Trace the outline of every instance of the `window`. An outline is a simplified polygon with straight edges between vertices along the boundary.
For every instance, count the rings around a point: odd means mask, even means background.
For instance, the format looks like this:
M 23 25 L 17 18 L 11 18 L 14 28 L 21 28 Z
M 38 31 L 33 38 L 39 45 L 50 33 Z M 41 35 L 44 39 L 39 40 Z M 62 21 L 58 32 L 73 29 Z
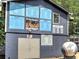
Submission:
M 26 24 L 26 29 L 29 30 L 39 30 L 40 28 L 40 31 L 51 31 L 51 10 L 50 10 L 46 8 L 40 7 L 39 9 L 39 6 L 36 6 L 26 5 L 26 17 L 27 15 Z
M 40 30 L 43 31 L 51 31 L 51 21 L 40 20 Z
M 56 24 L 58 24 L 60 20 L 59 18 L 59 14 L 57 13 L 52 14 L 54 15 L 53 23 Z
M 51 35 L 41 35 L 41 45 L 43 46 L 50 45 L 48 46 L 53 45 L 53 36 Z
M 40 30 L 38 31 L 51 31 L 51 21 L 52 17 L 51 19 L 52 13 L 52 12 L 49 8 L 41 7 L 43 6 L 39 7 L 41 6 L 36 6 L 24 4 L 15 2 L 10 2 L 9 7 L 9 17 L 10 15 L 9 20 L 9 28 L 12 29 L 24 29 L 29 30 L 36 31 Z M 13 25 L 12 26 L 12 24 L 13 24 Z M 25 27 L 24 28 L 24 26 L 25 26 Z
M 45 19 L 51 20 L 51 14 L 52 14 L 51 10 L 43 7 L 41 7 L 40 10 L 40 18 Z
M 53 25 L 53 33 L 63 34 L 63 26 L 61 25 Z
M 39 29 L 39 6 L 36 6 L 26 5 L 26 18 L 27 16 L 26 21 L 26 30 L 35 30 L 35 31 Z
M 37 7 L 38 6 L 34 6 L 26 5 L 26 16 L 28 17 L 35 18 L 39 18 L 39 6 Z
M 26 18 L 26 29 L 29 30 L 38 30 L 39 26 L 39 22 L 38 19 L 36 19 Z
M 61 26 L 63 25 L 59 26 L 59 33 L 63 34 L 63 26 Z
M 9 19 L 9 29 L 24 29 L 24 17 L 12 16 L 10 16 Z
M 51 17 L 52 11 L 49 9 L 42 7 L 40 9 L 40 31 L 51 31 Z
M 25 5 L 21 3 L 11 2 L 10 1 L 9 8 L 9 29 L 24 29 L 25 24 L 24 26 L 25 22 L 24 24 L 25 19 L 24 21 L 25 11 Z
M 12 15 L 14 15 L 25 16 L 25 5 L 20 3 L 16 3 L 10 2 L 9 10 L 9 14 Z

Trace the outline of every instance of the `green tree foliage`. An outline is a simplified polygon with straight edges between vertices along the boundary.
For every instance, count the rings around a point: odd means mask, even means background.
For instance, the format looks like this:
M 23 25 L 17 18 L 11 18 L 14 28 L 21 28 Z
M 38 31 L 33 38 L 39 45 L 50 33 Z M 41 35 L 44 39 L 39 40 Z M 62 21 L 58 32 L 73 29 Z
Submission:
M 5 8 L 5 4 L 1 4 L 0 6 L 2 6 L 2 10 L 0 12 L 0 47 L 3 46 L 4 46 L 5 42 L 5 30 L 4 32 L 5 28 L 5 19 L 4 15 L 5 17 L 4 12 Z
M 0 17 L 0 46 L 3 46 L 4 44 L 4 38 L 5 40 L 4 33 L 4 18 L 2 17 Z

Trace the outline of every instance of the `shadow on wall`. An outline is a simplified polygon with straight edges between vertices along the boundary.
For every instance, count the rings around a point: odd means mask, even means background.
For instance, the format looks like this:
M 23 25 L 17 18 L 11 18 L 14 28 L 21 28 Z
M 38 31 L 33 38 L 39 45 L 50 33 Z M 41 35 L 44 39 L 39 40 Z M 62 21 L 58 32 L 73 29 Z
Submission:
M 5 46 L 1 47 L 0 48 L 0 59 L 5 59 Z

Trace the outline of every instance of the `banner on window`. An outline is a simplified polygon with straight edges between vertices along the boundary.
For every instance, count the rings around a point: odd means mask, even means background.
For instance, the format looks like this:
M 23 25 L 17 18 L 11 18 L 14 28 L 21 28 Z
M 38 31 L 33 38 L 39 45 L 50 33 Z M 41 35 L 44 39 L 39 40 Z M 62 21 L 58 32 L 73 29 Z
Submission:
M 37 21 L 30 20 L 26 20 L 26 30 L 38 30 L 39 26 L 39 22 Z

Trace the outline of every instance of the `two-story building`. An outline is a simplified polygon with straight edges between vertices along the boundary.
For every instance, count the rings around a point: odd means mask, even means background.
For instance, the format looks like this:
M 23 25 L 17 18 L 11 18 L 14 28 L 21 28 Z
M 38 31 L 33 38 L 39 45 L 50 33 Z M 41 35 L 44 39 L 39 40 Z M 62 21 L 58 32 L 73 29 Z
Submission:
M 6 4 L 6 15 L 5 24 L 6 40 L 6 48 L 5 57 L 6 55 L 5 59 L 27 59 L 32 58 L 36 59 L 35 58 L 39 59 L 42 58 L 46 58 L 53 57 L 62 56 L 61 48 L 63 43 L 67 41 L 68 31 L 68 25 L 69 27 L 68 22 L 69 24 L 68 16 L 68 12 L 64 9 L 54 3 L 49 0 L 29 0 L 19 1 L 15 0 L 17 1 L 7 1 Z

